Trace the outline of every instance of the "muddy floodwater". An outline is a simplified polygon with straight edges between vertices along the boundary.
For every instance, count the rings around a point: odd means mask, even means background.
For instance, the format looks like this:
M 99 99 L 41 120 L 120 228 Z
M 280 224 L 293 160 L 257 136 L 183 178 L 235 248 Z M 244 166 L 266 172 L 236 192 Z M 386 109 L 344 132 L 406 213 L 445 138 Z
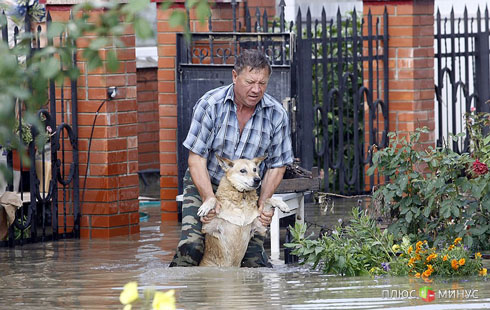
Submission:
M 122 309 L 118 298 L 124 284 L 130 281 L 137 281 L 140 289 L 151 287 L 163 291 L 175 288 L 178 309 L 481 309 L 490 309 L 490 283 L 478 277 L 462 279 L 437 279 L 428 286 L 435 292 L 435 300 L 426 303 L 419 296 L 419 290 L 424 284 L 413 279 L 386 277 L 382 278 L 325 276 L 302 266 L 276 265 L 272 268 L 249 269 L 245 268 L 168 268 L 178 240 L 181 227 L 177 224 L 160 223 L 159 207 L 145 206 L 141 210 L 148 215 L 141 224 L 141 234 L 107 240 L 63 240 L 56 242 L 31 244 L 12 248 L 0 248 L 0 309 Z M 334 214 L 322 215 L 315 210 L 307 210 L 306 218 L 317 219 L 325 215 L 331 223 L 349 213 L 339 206 Z

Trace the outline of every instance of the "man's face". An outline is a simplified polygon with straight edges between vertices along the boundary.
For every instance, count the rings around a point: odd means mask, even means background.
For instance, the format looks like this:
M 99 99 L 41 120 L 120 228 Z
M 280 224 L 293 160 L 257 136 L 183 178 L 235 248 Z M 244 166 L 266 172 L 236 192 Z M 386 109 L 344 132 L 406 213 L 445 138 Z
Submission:
M 246 67 L 238 74 L 234 69 L 232 72 L 233 77 L 234 89 L 235 100 L 237 103 L 249 108 L 254 108 L 262 98 L 266 90 L 269 78 L 269 71 L 267 68 L 261 69 L 255 69 L 250 72 L 250 67 Z

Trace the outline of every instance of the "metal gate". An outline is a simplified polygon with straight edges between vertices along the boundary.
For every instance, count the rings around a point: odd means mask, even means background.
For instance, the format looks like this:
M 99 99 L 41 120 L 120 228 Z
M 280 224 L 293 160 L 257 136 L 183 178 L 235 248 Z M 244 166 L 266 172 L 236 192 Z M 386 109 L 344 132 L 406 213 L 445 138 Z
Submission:
M 19 123 L 18 131 L 21 138 L 27 131 L 32 137 L 31 141 L 25 145 L 31 166 L 26 169 L 26 164 L 21 157 L 16 158 L 14 151 L 8 149 L 6 158 L 7 166 L 13 176 L 7 180 L 6 192 L 21 199 L 21 206 L 15 213 L 13 224 L 9 226 L 7 237 L 0 241 L 0 246 L 12 246 L 31 242 L 55 240 L 62 238 L 79 237 L 80 229 L 79 188 L 77 105 L 77 80 L 71 80 L 68 85 L 58 84 L 51 80 L 47 87 L 49 102 L 36 113 L 46 132 L 40 133 L 23 118 L 23 113 L 26 109 L 25 103 L 21 100 L 17 100 L 16 112 Z M 18 44 L 20 32 L 31 33 L 31 19 L 28 11 L 22 28 L 16 25 L 10 32 L 7 26 L 2 27 L 1 32 L 3 41 L 8 43 L 12 48 Z M 29 61 L 30 57 L 41 50 L 41 26 L 37 26 L 32 36 L 25 61 Z M 45 134 L 47 141 L 42 149 L 37 149 L 35 141 Z M 72 54 L 70 59 L 71 65 L 60 69 L 65 70 L 76 68 L 76 55 Z M 65 44 L 65 35 L 58 37 L 59 44 Z M 46 25 L 49 29 L 51 23 L 51 19 L 48 13 Z M 53 46 L 53 40 L 48 40 L 47 46 Z M 4 12 L 2 17 L 6 20 Z M 20 57 L 18 61 L 25 60 Z
M 290 78 L 292 46 L 291 34 L 286 31 L 283 18 L 278 26 L 274 23 L 270 28 L 266 11 L 261 14 L 257 8 L 255 19 L 255 26 L 252 31 L 252 18 L 247 7 L 245 18 L 245 32 L 237 32 L 236 2 L 232 1 L 234 15 L 233 32 L 212 32 L 212 23 L 208 24 L 211 32 L 201 33 L 191 33 L 188 42 L 183 35 L 177 35 L 177 83 L 178 105 L 178 124 L 177 139 L 179 190 L 182 194 L 182 179 L 187 167 L 188 150 L 182 144 L 189 129 L 192 116 L 192 109 L 198 99 L 208 91 L 214 88 L 232 83 L 232 71 L 236 57 L 242 49 L 257 48 L 263 50 L 269 58 L 272 65 L 272 75 L 269 82 L 267 92 L 281 102 L 285 102 L 290 96 Z
M 325 10 L 322 11 L 322 19 L 313 21 L 309 9 L 305 21 L 299 10 L 296 22 L 297 34 L 296 50 L 293 67 L 296 71 L 295 77 L 296 83 L 295 92 L 297 112 L 297 155 L 306 169 L 318 166 L 324 178 L 323 189 L 327 192 L 358 194 L 371 189 L 374 184 L 374 177 L 366 178 L 365 167 L 371 163 L 370 151 L 374 145 L 382 147 L 387 144 L 388 122 L 388 20 L 386 9 L 382 19 L 378 18 L 374 19 L 370 13 L 364 18 L 358 17 L 355 9 L 349 18 L 342 18 L 339 10 L 335 19 L 327 20 Z
M 435 87 L 436 101 L 436 130 L 438 147 L 446 146 L 457 152 L 464 152 L 468 150 L 469 144 L 469 137 L 454 140 L 449 137 L 450 134 L 457 134 L 465 131 L 465 116 L 473 107 L 478 112 L 490 112 L 490 106 L 487 102 L 490 98 L 490 76 L 489 57 L 490 53 L 489 40 L 490 33 L 489 26 L 490 21 L 487 7 L 483 17 L 479 8 L 475 17 L 469 17 L 466 8 L 462 17 L 456 18 L 452 9 L 449 18 L 442 18 L 439 9 L 436 16 L 435 51 L 435 75 L 436 83 Z

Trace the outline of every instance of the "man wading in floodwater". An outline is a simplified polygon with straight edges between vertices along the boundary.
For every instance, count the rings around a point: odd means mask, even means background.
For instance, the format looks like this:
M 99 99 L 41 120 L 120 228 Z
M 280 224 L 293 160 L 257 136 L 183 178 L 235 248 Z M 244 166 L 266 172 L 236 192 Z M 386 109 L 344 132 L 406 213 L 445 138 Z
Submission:
M 262 181 L 258 203 L 262 225 L 269 226 L 274 212 L 263 212 L 264 202 L 271 197 L 282 179 L 287 165 L 293 162 L 293 156 L 287 112 L 277 100 L 265 93 L 271 73 L 271 67 L 265 55 L 257 49 L 245 50 L 238 56 L 232 73 L 233 83 L 210 91 L 200 98 L 194 107 L 191 125 L 187 136 L 183 144 L 189 151 L 188 168 L 183 179 L 182 229 L 181 238 L 176 253 L 170 266 L 198 266 L 202 257 L 204 249 L 204 236 L 201 231 L 202 223 L 209 223 L 219 211 L 219 205 L 204 217 L 198 218 L 197 212 L 203 201 L 215 198 L 215 192 L 223 173 L 214 154 L 233 160 L 240 158 L 250 159 L 262 156 L 268 157 L 261 165 Z M 263 247 L 264 237 L 253 235 L 241 265 L 245 267 L 271 267 Z

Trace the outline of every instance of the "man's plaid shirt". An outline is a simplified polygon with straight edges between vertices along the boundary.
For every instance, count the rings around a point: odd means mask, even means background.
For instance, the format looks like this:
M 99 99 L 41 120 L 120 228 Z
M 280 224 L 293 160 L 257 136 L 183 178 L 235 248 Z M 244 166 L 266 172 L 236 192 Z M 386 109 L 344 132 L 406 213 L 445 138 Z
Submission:
M 267 159 L 261 165 L 261 173 L 264 174 L 264 164 L 267 169 L 272 168 L 282 167 L 293 162 L 293 156 L 289 124 L 287 113 L 280 103 L 267 93 L 257 105 L 251 118 L 246 124 L 240 137 L 239 125 L 234 100 L 233 84 L 211 90 L 201 97 L 194 107 L 192 122 L 187 136 L 183 144 L 190 151 L 208 159 L 207 166 L 212 183 L 218 184 L 224 173 L 218 163 L 215 154 L 233 160 L 240 158 L 250 159 L 267 155 Z

